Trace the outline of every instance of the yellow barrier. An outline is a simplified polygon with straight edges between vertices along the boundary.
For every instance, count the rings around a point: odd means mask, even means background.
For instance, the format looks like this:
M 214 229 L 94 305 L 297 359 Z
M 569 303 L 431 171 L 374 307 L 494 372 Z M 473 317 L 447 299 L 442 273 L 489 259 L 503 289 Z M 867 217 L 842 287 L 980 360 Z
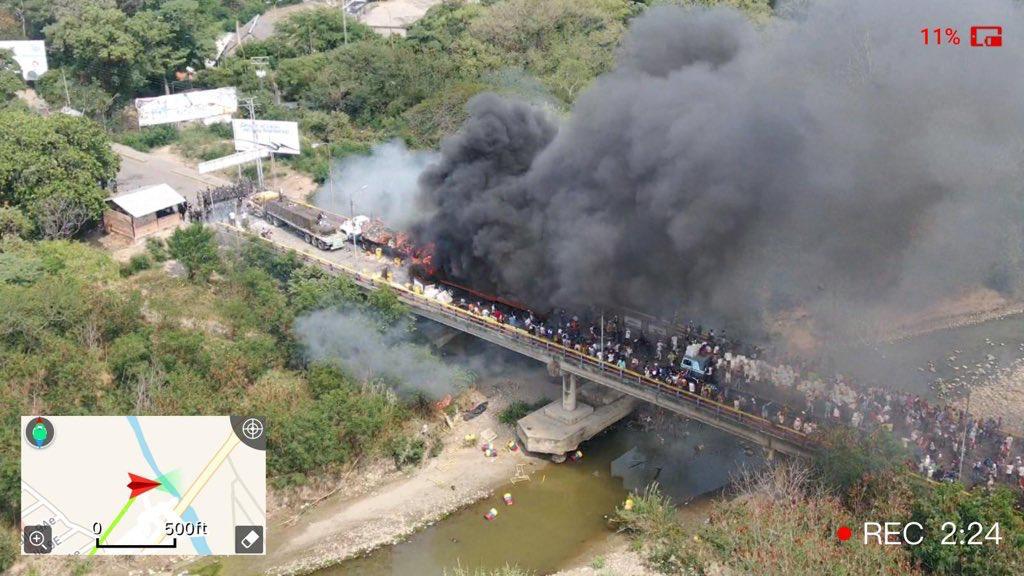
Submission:
M 489 328 L 496 328 L 500 331 L 511 332 L 516 335 L 541 344 L 546 350 L 551 349 L 560 350 L 564 356 L 571 356 L 597 368 L 602 372 L 607 372 L 622 377 L 626 376 L 657 389 L 665 388 L 698 404 L 702 404 L 734 416 L 739 420 L 744 420 L 763 428 L 767 427 L 771 432 L 787 436 L 801 444 L 816 444 L 805 433 L 777 425 L 770 420 L 738 410 L 732 406 L 708 399 L 683 388 L 649 378 L 632 370 L 619 368 L 609 369 L 606 362 L 551 341 L 536 336 L 526 330 L 500 323 L 491 317 L 484 317 L 455 306 L 427 298 L 403 285 L 360 272 L 342 264 L 326 260 L 311 252 L 292 248 L 251 233 L 243 229 L 224 223 L 216 223 L 220 226 L 239 234 L 264 241 L 277 248 L 295 252 L 332 270 L 340 270 L 372 285 L 382 285 L 407 295 L 413 300 L 448 311 L 457 317 L 464 317 L 479 323 L 490 324 Z

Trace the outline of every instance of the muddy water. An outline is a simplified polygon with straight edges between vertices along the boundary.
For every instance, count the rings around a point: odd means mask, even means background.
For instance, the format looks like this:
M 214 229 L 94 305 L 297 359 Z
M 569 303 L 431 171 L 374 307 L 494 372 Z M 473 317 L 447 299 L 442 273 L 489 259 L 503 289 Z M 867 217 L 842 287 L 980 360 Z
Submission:
M 582 550 L 609 536 L 607 517 L 623 501 L 629 489 L 639 489 L 656 479 L 669 495 L 681 502 L 723 486 L 741 465 L 760 465 L 759 453 L 745 451 L 734 439 L 694 423 L 679 427 L 672 439 L 641 431 L 632 426 L 621 425 L 583 445 L 584 459 L 546 468 L 525 482 L 503 486 L 491 497 L 469 507 L 410 537 L 407 541 L 317 572 L 318 576 L 358 576 L 439 575 L 457 565 L 471 569 L 516 565 L 542 575 L 556 571 Z M 515 504 L 506 507 L 501 498 L 505 492 L 512 494 Z M 483 515 L 493 507 L 499 512 L 495 519 L 487 522 Z

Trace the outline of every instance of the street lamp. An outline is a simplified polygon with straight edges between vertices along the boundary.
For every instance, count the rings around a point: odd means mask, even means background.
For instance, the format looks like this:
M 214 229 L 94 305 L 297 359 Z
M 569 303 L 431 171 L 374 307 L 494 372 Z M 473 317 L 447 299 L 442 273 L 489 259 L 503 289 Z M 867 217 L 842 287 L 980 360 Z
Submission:
M 355 231 L 355 220 L 354 205 L 354 193 L 350 190 L 350 216 L 352 220 L 353 231 Z M 356 234 L 353 233 L 352 238 L 353 252 L 357 251 L 356 250 Z M 358 190 L 358 192 L 363 192 L 369 185 L 362 185 Z

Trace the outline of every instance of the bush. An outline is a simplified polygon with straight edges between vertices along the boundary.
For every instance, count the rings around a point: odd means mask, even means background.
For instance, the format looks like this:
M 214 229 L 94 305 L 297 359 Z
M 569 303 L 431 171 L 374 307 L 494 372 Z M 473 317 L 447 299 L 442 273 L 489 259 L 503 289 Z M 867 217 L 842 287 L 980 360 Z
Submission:
M 14 237 L 27 238 L 32 229 L 32 224 L 30 220 L 23 211 L 15 207 L 0 206 L 0 239 L 8 237 Z
M 164 262 L 170 257 L 164 240 L 160 238 L 148 238 L 146 241 L 146 250 L 155 262 L 160 263 Z
M 921 524 L 928 537 L 920 545 L 909 547 L 910 555 L 932 574 L 976 576 L 989 575 L 1011 575 L 1024 573 L 1024 520 L 1014 508 L 1015 494 L 1003 486 L 992 491 L 978 490 L 966 493 L 960 483 L 938 485 L 913 503 L 912 520 Z M 978 540 L 982 545 L 942 545 L 942 535 L 947 532 L 941 525 L 951 521 L 966 534 L 956 536 L 956 541 L 965 540 L 975 532 L 968 526 L 973 522 L 980 523 L 983 531 Z M 999 543 L 983 539 L 997 522 L 1000 528 L 999 535 L 1004 539 Z
M 512 566 L 506 565 L 505 567 L 490 570 L 488 569 L 478 568 L 474 570 L 470 570 L 461 566 L 458 566 L 450 570 L 444 570 L 444 576 L 531 576 L 532 573 L 516 566 Z
M 120 275 L 123 277 L 129 277 L 141 271 L 152 268 L 153 262 L 147 254 L 139 254 L 131 257 L 129 262 L 122 264 L 120 268 Z
M 19 553 L 19 544 L 16 537 L 12 533 L 11 529 L 0 529 L 0 573 L 5 573 L 14 563 Z
M 827 486 L 838 491 L 849 503 L 864 503 L 873 493 L 887 488 L 896 474 L 904 470 L 909 453 L 892 434 L 884 430 L 878 430 L 866 437 L 851 428 L 838 428 L 826 432 L 822 439 L 827 449 L 817 452 L 814 464 L 820 480 Z
M 195 281 L 206 281 L 214 270 L 220 265 L 220 259 L 218 254 L 213 231 L 207 228 L 200 223 L 194 223 L 186 228 L 180 228 L 176 230 L 167 242 L 170 255 L 180 262 L 187 270 L 189 279 Z
M 216 128 L 201 126 L 191 126 L 180 130 L 176 144 L 176 148 L 187 158 L 204 161 L 230 154 L 234 151 L 233 145 L 222 136 L 221 128 Z
M 407 466 L 415 466 L 422 462 L 426 448 L 425 441 L 421 438 L 412 438 L 405 436 L 401 436 L 390 439 L 386 448 L 388 453 L 394 460 L 396 467 L 401 469 Z
M 161 125 L 141 128 L 139 131 L 124 132 L 116 136 L 115 140 L 134 149 L 144 152 L 147 152 L 155 148 L 167 145 L 178 139 L 178 132 L 173 125 Z
M 499 413 L 499 421 L 504 424 L 511 425 L 515 425 L 519 420 L 535 410 L 540 409 L 551 401 L 545 398 L 533 403 L 529 403 L 522 401 L 514 401 Z

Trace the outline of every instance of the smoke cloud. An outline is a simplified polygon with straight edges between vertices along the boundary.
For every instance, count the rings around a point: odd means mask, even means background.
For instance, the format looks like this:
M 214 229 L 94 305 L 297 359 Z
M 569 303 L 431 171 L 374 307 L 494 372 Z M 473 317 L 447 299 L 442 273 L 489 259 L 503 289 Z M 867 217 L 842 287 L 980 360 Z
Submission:
M 320 310 L 298 318 L 295 323 L 296 331 L 310 358 L 316 361 L 337 361 L 353 376 L 363 381 L 380 380 L 392 387 L 398 394 L 406 396 L 416 392 L 425 393 L 430 399 L 437 399 L 449 393 L 456 393 L 470 382 L 468 373 L 445 363 L 432 354 L 428 348 L 411 342 L 409 332 L 400 326 L 381 332 L 376 321 L 367 315 L 352 311 Z
M 370 155 L 351 156 L 335 161 L 332 166 L 333 187 L 330 179 L 316 191 L 313 201 L 315 205 L 340 214 L 350 214 L 350 198 L 357 214 L 363 214 L 381 218 L 390 225 L 400 229 L 411 224 L 416 214 L 417 179 L 424 168 L 437 159 L 436 153 L 421 151 L 409 151 L 399 139 L 373 147 Z
M 759 29 L 735 11 L 654 7 L 633 22 L 613 70 L 596 80 L 564 122 L 526 104 L 485 93 L 469 103 L 470 116 L 459 133 L 442 142 L 441 158 L 421 176 L 421 209 L 429 216 L 416 227 L 421 240 L 437 243 L 436 263 L 448 274 L 536 305 L 602 305 L 664 311 L 680 308 L 699 320 L 750 328 L 777 311 L 801 307 L 835 320 L 887 315 L 983 284 L 1008 292 L 1020 286 L 1024 119 L 1024 54 L 1018 37 L 1024 32 L 1023 8 L 1009 0 L 855 0 L 809 3 Z M 1005 30 L 1003 48 L 970 48 L 969 26 L 981 23 L 1000 24 Z M 962 45 L 925 46 L 919 30 L 939 25 L 959 28 Z

